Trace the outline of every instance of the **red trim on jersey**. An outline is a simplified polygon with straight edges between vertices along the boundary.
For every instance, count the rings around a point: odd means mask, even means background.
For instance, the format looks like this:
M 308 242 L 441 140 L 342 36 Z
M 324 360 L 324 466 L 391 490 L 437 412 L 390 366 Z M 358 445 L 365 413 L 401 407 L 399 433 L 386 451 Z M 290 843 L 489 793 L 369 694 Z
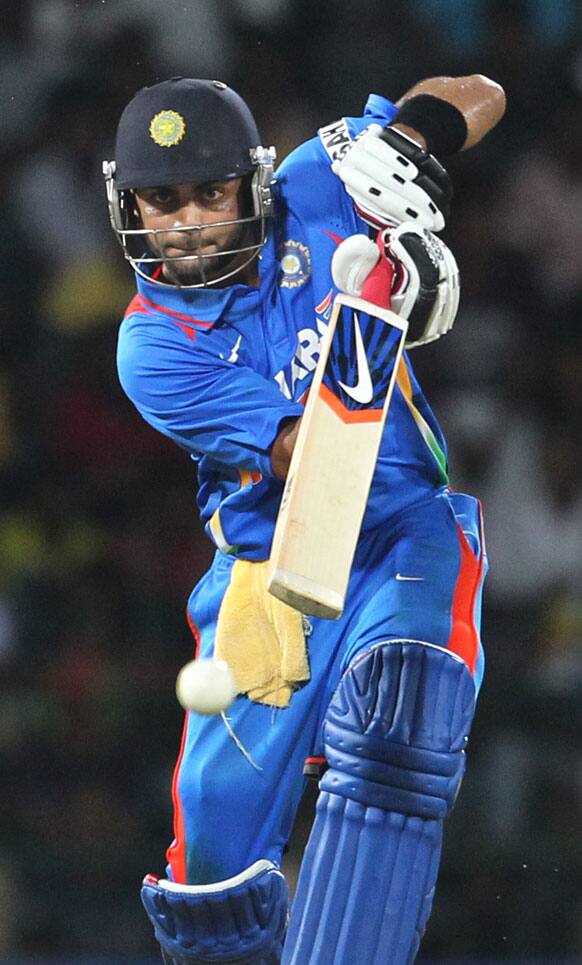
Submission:
M 324 229 L 324 233 L 330 237 L 337 245 L 341 244 L 344 239 L 338 235 L 326 229 Z
M 180 884 L 187 884 L 187 868 L 185 823 L 184 814 L 178 790 L 179 777 L 184 754 L 187 734 L 188 715 L 186 713 L 182 734 L 180 749 L 172 780 L 172 797 L 174 809 L 174 840 L 168 849 L 166 855 L 171 871 L 173 881 Z M 195 641 L 194 660 L 198 657 L 200 646 L 200 633 L 187 608 L 186 615 L 187 621 Z
M 170 319 L 184 332 L 191 341 L 194 341 L 196 336 L 196 331 L 193 326 L 186 324 L 176 319 Z
M 196 336 L 196 330 L 195 326 L 200 326 L 204 328 L 211 328 L 213 323 L 197 319 L 193 317 L 176 312 L 152 301 L 140 294 L 137 294 L 130 303 L 125 313 L 125 317 L 133 313 L 139 312 L 150 314 L 151 309 L 169 316 L 172 321 L 179 326 L 189 339 L 193 341 Z
M 211 328 L 214 323 L 200 320 L 192 316 L 177 312 L 164 306 L 160 305 L 141 295 L 140 297 L 145 305 L 155 310 L 169 315 L 192 325 L 199 325 L 206 328 Z
M 147 310 L 144 305 L 142 299 L 141 295 L 136 294 L 131 301 L 128 306 L 125 312 L 124 317 L 126 317 L 131 314 L 139 312 L 146 312 Z
M 461 526 L 457 523 L 457 531 L 461 556 L 461 562 L 454 592 L 451 612 L 452 620 L 452 627 L 450 636 L 446 646 L 464 660 L 470 671 L 474 676 L 479 650 L 479 635 L 474 619 L 476 599 L 484 576 L 484 558 L 478 559 L 470 546 Z

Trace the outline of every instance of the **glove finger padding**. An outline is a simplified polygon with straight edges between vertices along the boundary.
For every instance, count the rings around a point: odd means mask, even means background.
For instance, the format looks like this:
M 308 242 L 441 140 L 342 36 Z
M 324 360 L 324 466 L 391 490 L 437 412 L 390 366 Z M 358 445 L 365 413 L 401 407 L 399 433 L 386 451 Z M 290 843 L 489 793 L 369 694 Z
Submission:
M 393 226 L 412 219 L 420 226 L 436 231 L 443 229 L 449 211 L 452 188 L 447 172 L 433 156 L 426 153 L 416 142 L 392 128 L 373 124 L 357 137 L 341 160 L 333 162 L 332 170 L 341 179 L 363 218 L 374 226 Z
M 390 256 L 405 268 L 402 283 L 398 291 L 392 293 L 392 309 L 410 322 L 406 348 L 412 348 L 435 340 L 452 328 L 458 309 L 460 293 L 460 281 L 457 263 L 450 249 L 430 231 L 418 227 L 415 223 L 405 222 L 396 229 L 384 231 L 384 240 Z

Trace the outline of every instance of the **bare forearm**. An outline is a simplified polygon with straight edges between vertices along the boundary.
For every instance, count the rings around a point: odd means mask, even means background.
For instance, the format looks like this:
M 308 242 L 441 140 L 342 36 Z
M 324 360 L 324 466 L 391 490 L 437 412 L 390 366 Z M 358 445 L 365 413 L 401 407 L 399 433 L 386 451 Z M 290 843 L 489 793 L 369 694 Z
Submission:
M 284 425 L 276 437 L 271 450 L 271 463 L 276 476 L 282 479 L 286 478 L 291 458 L 297 437 L 298 432 L 301 419 L 297 419 Z
M 448 77 L 444 76 L 425 79 L 416 84 L 396 102 L 399 107 L 412 98 L 421 94 L 428 94 L 450 103 L 462 113 L 467 126 L 467 137 L 461 149 L 465 150 L 477 144 L 499 121 L 505 112 L 506 100 L 503 88 L 496 82 L 479 73 L 462 77 Z M 426 147 L 424 139 L 419 133 L 403 125 L 399 128 Z

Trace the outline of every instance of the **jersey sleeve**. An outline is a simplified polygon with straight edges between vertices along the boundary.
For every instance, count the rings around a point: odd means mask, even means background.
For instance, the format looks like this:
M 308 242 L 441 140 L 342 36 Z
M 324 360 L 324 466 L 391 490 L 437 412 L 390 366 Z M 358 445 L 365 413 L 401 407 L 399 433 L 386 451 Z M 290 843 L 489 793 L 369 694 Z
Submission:
M 355 211 L 352 199 L 348 195 L 341 180 L 331 169 L 332 163 L 342 157 L 353 140 L 367 127 L 374 123 L 385 126 L 391 123 L 399 109 L 393 102 L 377 94 L 371 94 L 366 103 L 363 115 L 358 117 L 343 117 L 321 128 L 316 136 L 307 141 L 291 152 L 278 168 L 277 177 L 288 213 L 305 225 L 321 216 L 339 227 L 348 213 Z
M 246 366 L 232 363 L 220 357 L 220 335 L 215 333 L 212 350 L 206 343 L 212 336 L 205 332 L 197 333 L 193 339 L 158 322 L 129 315 L 122 323 L 118 340 L 117 367 L 122 388 L 145 420 L 154 428 L 177 443 L 195 457 L 208 455 L 225 464 L 274 477 L 270 456 L 271 446 L 284 420 L 299 417 L 303 412 L 302 405 L 285 400 L 278 386 Z

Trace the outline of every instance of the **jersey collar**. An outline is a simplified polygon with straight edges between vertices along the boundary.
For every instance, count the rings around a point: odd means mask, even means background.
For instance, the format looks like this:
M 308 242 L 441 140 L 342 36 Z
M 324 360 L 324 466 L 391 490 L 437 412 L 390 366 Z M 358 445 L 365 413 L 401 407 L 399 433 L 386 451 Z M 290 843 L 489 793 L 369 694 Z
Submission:
M 234 284 L 225 288 L 191 289 L 168 286 L 160 286 L 136 273 L 137 292 L 154 306 L 159 306 L 162 310 L 181 317 L 186 321 L 190 319 L 194 322 L 198 321 L 213 324 L 222 319 L 234 320 L 248 316 L 258 307 L 270 287 L 266 282 L 277 269 L 274 257 L 272 237 L 270 238 L 259 255 L 259 270 L 260 284 L 257 288 L 242 284 Z

